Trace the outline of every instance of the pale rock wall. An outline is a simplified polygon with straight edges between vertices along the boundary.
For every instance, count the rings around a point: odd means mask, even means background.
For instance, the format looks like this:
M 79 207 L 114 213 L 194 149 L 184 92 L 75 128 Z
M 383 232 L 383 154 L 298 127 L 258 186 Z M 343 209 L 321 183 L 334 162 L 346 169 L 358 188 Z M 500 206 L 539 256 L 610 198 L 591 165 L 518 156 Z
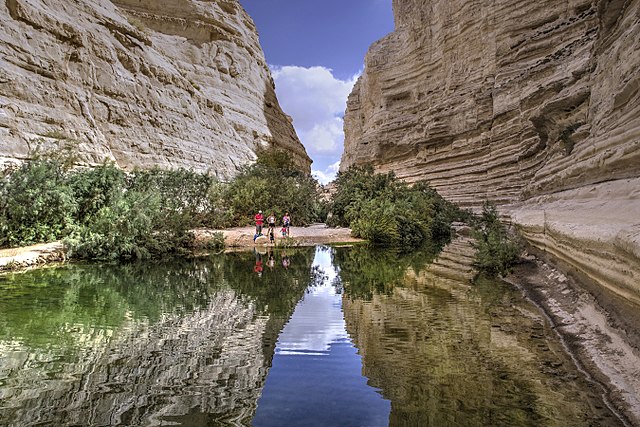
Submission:
M 340 169 L 371 163 L 380 172 L 392 171 L 407 182 L 426 180 L 448 199 L 467 207 L 477 208 L 487 199 L 502 205 L 501 210 L 522 226 L 533 245 L 564 261 L 597 282 L 640 303 L 640 196 L 637 191 L 640 175 L 640 0 L 545 0 L 536 2 L 504 0 L 393 0 L 397 30 L 371 46 L 365 61 L 365 70 L 349 98 L 345 119 L 345 148 Z
M 222 178 L 231 177 L 240 166 L 254 160 L 256 147 L 272 145 L 291 151 L 293 160 L 305 170 L 310 171 L 310 160 L 294 131 L 290 118 L 283 113 L 275 97 L 274 86 L 253 22 L 236 0 L 203 1 L 189 0 L 154 1 L 134 0 L 65 2 L 60 0 L 1 0 L 0 5 L 0 161 L 27 160 L 38 147 L 66 146 L 78 152 L 80 161 L 91 164 L 112 160 L 125 169 L 136 167 L 184 167 L 211 172 Z

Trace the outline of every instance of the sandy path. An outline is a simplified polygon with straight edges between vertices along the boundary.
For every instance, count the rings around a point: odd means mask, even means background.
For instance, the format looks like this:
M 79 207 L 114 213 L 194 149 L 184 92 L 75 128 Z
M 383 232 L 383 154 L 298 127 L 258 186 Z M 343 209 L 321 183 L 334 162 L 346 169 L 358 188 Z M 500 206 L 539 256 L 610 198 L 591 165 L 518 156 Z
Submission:
M 51 262 L 60 261 L 64 259 L 64 246 L 59 242 L 51 242 L 53 243 L 39 244 L 26 247 L 4 249 L 0 250 L 0 270 L 25 267 L 44 264 Z
M 348 228 L 330 228 L 323 224 L 314 224 L 307 227 L 290 227 L 290 236 L 296 245 L 303 246 L 312 246 L 318 244 L 360 242 L 363 240 L 351 237 L 351 230 Z M 238 227 L 222 230 L 200 229 L 195 230 L 198 239 L 205 239 L 215 232 L 223 232 L 225 239 L 225 243 L 227 247 L 252 247 L 256 245 L 263 245 L 268 244 L 267 238 L 261 238 L 256 242 L 252 241 L 255 231 L 255 227 Z M 278 245 L 282 238 L 279 232 L 280 228 L 276 228 L 275 239 L 275 244 Z M 262 232 L 266 234 L 266 228 Z

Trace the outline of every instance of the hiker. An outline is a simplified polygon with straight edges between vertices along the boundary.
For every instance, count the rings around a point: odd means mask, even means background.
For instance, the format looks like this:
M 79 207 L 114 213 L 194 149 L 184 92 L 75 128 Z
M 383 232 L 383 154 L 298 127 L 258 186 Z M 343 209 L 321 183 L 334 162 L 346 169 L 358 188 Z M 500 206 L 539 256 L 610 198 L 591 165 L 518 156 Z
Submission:
M 270 243 L 273 244 L 275 242 L 274 229 L 273 227 L 269 227 L 269 231 L 268 232 Z
M 276 217 L 275 212 L 272 212 L 267 219 L 268 229 L 268 234 L 272 243 L 273 243 L 274 239 L 272 237 L 273 233 L 274 234 L 276 223 Z
M 286 235 L 289 236 L 290 234 L 290 224 L 291 220 L 288 212 L 286 212 L 282 219 L 283 223 L 283 228 L 286 229 Z
M 256 228 L 256 233 L 254 237 L 254 242 L 261 234 L 262 236 L 262 231 L 264 219 L 263 215 L 261 210 L 259 210 L 258 214 L 255 215 L 254 220 L 255 218 Z
M 287 228 L 283 226 L 281 229 L 281 233 L 283 238 L 287 236 Z

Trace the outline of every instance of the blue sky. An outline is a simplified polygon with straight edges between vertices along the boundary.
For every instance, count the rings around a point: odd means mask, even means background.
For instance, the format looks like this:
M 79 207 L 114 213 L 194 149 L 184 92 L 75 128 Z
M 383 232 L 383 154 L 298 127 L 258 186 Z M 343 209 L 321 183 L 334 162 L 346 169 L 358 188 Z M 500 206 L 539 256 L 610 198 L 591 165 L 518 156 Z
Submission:
M 239 0 L 243 6 L 252 17 L 258 29 L 262 46 L 276 82 L 276 91 L 283 110 L 293 118 L 297 133 L 314 162 L 312 168 L 314 175 L 323 183 L 335 177 L 343 146 L 342 118 L 346 104 L 346 99 L 362 68 L 365 54 L 370 44 L 394 30 L 391 0 Z

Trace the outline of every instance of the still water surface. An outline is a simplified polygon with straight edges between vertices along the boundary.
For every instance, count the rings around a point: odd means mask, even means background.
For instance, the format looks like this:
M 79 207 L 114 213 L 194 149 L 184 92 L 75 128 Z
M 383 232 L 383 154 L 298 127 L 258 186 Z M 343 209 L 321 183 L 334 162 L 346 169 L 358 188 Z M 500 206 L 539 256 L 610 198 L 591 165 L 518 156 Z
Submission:
M 406 256 L 360 248 L 317 248 L 259 253 L 235 253 L 188 261 L 124 265 L 71 265 L 0 277 L 0 425 L 15 426 L 42 425 L 140 425 L 373 426 L 396 425 L 437 426 L 545 426 L 618 425 L 598 396 L 596 389 L 579 373 L 540 314 L 506 283 L 481 279 L 474 283 L 430 266 L 431 255 L 423 252 Z

